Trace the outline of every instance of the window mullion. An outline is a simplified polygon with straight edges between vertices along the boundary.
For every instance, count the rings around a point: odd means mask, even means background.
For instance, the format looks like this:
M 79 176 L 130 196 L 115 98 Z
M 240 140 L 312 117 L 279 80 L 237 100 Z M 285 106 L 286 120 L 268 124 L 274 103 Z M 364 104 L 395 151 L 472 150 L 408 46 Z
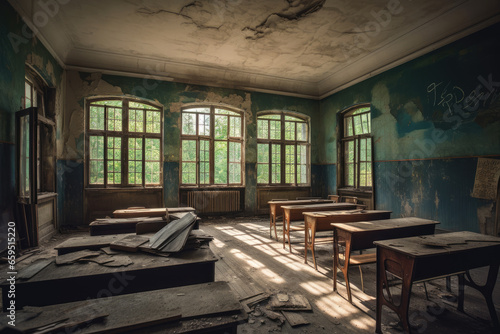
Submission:
M 122 106 L 122 128 L 123 132 L 122 139 L 122 161 L 121 159 L 122 167 L 122 179 L 121 186 L 129 186 L 128 174 L 128 170 L 129 142 L 129 118 L 128 105 L 128 101 L 123 101 Z
M 209 169 L 210 173 L 209 178 L 209 185 L 213 185 L 215 179 L 214 175 L 215 167 L 215 157 L 214 150 L 215 142 L 214 144 L 215 128 L 215 110 L 214 106 L 211 106 L 210 109 L 210 150 L 209 154 L 210 158 Z
M 281 127 L 281 132 L 280 139 L 281 143 L 280 144 L 281 148 L 280 157 L 281 155 L 280 162 L 280 172 L 281 184 L 286 184 L 285 168 L 286 154 L 286 143 L 284 139 L 285 137 L 285 120 L 284 122 L 285 117 L 283 113 L 281 113 Z

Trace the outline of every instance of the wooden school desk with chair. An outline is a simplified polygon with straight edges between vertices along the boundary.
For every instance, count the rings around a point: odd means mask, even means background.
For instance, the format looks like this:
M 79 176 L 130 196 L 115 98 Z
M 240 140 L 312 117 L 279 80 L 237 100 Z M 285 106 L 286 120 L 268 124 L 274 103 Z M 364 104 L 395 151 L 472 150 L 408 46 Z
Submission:
M 291 253 L 290 231 L 304 231 L 304 224 L 303 226 L 304 218 L 303 212 L 316 212 L 327 211 L 348 210 L 361 209 L 365 206 L 360 206 L 355 204 L 349 203 L 327 203 L 323 204 L 301 205 L 284 205 L 280 207 L 283 211 L 283 249 L 288 240 L 289 248 Z M 301 225 L 299 226 L 291 224 L 295 221 L 300 221 Z
M 274 228 L 275 237 L 278 241 L 277 233 L 276 224 L 278 218 L 283 215 L 283 210 L 280 208 L 284 205 L 301 205 L 314 204 L 329 203 L 333 203 L 333 200 L 321 199 L 295 200 L 283 200 L 272 200 L 268 202 L 270 209 L 270 236 L 272 239 L 272 231 Z
M 305 236 L 305 248 L 304 252 L 305 259 L 305 263 L 307 263 L 307 254 L 309 249 L 312 254 L 315 270 L 317 268 L 314 249 L 316 241 L 316 232 L 323 231 L 332 231 L 333 234 L 334 227 L 330 224 L 335 223 L 344 223 L 376 220 L 385 219 L 389 219 L 392 211 L 380 210 L 352 210 L 348 211 L 336 211 L 314 212 L 304 212 Z M 325 239 L 323 237 L 321 242 L 333 243 L 333 235 Z
M 421 281 L 453 275 L 465 271 L 466 275 L 459 275 L 459 290 L 458 309 L 463 312 L 464 297 L 463 286 L 467 285 L 479 291 L 484 296 L 489 311 L 493 326 L 497 333 L 500 332 L 499 322 L 492 296 L 500 265 L 500 238 L 466 231 L 456 232 L 379 241 L 374 242 L 377 248 L 377 283 L 376 332 L 381 334 L 381 312 L 384 305 L 388 307 L 398 315 L 406 332 L 410 333 L 411 329 L 409 324 L 408 313 L 412 284 Z M 401 295 L 399 299 L 399 304 L 395 304 L 389 290 L 387 271 L 402 280 Z M 475 283 L 470 275 L 469 270 L 485 266 L 489 266 L 488 276 L 485 284 L 480 286 Z M 387 298 L 384 294 L 384 289 L 387 293 Z
M 341 269 L 345 280 L 348 300 L 351 304 L 352 301 L 348 271 L 350 265 L 357 265 L 359 266 L 376 262 L 376 253 L 370 253 L 359 255 L 352 255 L 352 251 L 374 248 L 373 241 L 403 237 L 434 234 L 435 226 L 439 222 L 431 220 L 413 217 L 406 218 L 401 218 L 382 220 L 354 222 L 350 223 L 337 223 L 331 224 L 334 229 L 334 247 L 333 276 L 333 290 L 337 291 L 337 269 Z M 339 243 L 345 246 L 343 265 L 340 265 L 340 261 Z M 362 290 L 364 290 L 362 272 L 360 267 Z

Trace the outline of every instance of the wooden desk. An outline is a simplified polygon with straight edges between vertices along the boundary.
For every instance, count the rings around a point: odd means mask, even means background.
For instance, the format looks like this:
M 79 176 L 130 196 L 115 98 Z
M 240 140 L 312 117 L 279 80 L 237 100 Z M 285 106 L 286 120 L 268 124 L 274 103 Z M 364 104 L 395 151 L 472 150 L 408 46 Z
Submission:
M 500 328 L 498 319 L 492 298 L 492 294 L 500 265 L 500 238 L 471 232 L 455 232 L 422 237 L 414 237 L 380 241 L 376 241 L 377 251 L 377 297 L 376 320 L 376 332 L 381 334 L 381 318 L 382 306 L 387 306 L 398 314 L 406 332 L 410 332 L 408 313 L 412 284 L 415 282 L 432 278 L 451 275 L 455 273 L 466 271 L 466 278 L 460 279 L 460 285 L 468 285 L 480 291 L 485 298 L 489 310 L 493 325 L 497 332 Z M 384 295 L 384 289 L 389 292 L 388 288 L 386 270 L 403 279 L 399 307 L 392 302 L 392 296 L 388 292 L 388 299 Z M 485 286 L 478 286 L 472 279 L 468 270 L 489 265 L 488 277 Z M 463 310 L 463 294 L 458 301 L 459 310 Z
M 108 296 L 125 294 L 214 281 L 216 257 L 208 247 L 194 250 L 187 250 L 164 257 L 143 253 L 125 253 L 134 263 L 124 267 L 107 267 L 92 262 L 58 266 L 53 262 L 30 279 L 16 281 L 16 307 L 20 308 L 25 305 L 42 306 Z M 7 309 L 9 284 L 5 280 L 1 285 L 4 311 Z
M 311 199 L 307 200 L 298 200 L 276 201 L 269 201 L 268 203 L 270 207 L 270 236 L 272 239 L 272 230 L 274 227 L 275 237 L 278 241 L 276 226 L 276 221 L 278 217 L 283 215 L 283 210 L 280 208 L 284 205 L 303 205 L 314 204 L 329 203 L 333 203 L 333 200 L 321 199 Z
M 285 244 L 288 238 L 289 248 L 291 253 L 290 230 L 294 228 L 291 226 L 291 222 L 298 220 L 304 221 L 304 217 L 303 213 L 306 212 L 334 211 L 341 210 L 350 210 L 355 209 L 361 207 L 355 204 L 349 203 L 327 203 L 325 204 L 299 205 L 284 205 L 280 207 L 283 211 L 283 248 L 285 248 Z M 299 229 L 303 231 L 303 228 Z
M 149 208 L 126 209 L 116 210 L 112 213 L 114 218 L 127 218 L 148 217 L 161 217 L 166 215 L 168 209 L 168 213 L 190 212 L 194 212 L 196 210 L 191 207 L 177 207 L 173 208 Z
M 246 321 L 247 315 L 241 310 L 241 305 L 229 286 L 227 282 L 213 282 L 188 286 L 157 290 L 118 296 L 102 299 L 94 299 L 41 307 L 38 311 L 42 311 L 40 315 L 26 321 L 20 320 L 16 323 L 16 328 L 24 331 L 34 327 L 41 326 L 68 318 L 71 323 L 82 317 L 82 313 L 88 315 L 85 319 L 108 314 L 103 320 L 94 322 L 82 320 L 86 324 L 79 329 L 77 333 L 116 333 L 125 331 L 129 333 L 200 333 L 237 333 L 237 325 Z M 28 319 L 29 311 L 17 311 L 18 319 Z M 66 332 L 62 327 L 58 332 Z
M 337 211 L 315 212 L 304 212 L 305 234 L 305 263 L 307 263 L 307 256 L 308 250 L 311 250 L 315 269 L 317 269 L 314 250 L 316 232 L 321 231 L 333 231 L 334 229 L 331 223 L 341 223 L 365 221 L 377 220 L 390 218 L 391 211 L 379 210 L 353 210 L 349 211 Z M 333 242 L 333 237 L 327 240 Z
M 352 251 L 374 248 L 374 241 L 387 239 L 408 237 L 410 236 L 434 234 L 435 226 L 440 222 L 414 217 L 383 220 L 356 222 L 347 224 L 341 223 L 331 224 L 334 228 L 334 254 L 333 277 L 333 290 L 337 291 L 337 269 L 340 268 L 344 276 L 349 303 L 352 303 L 351 293 L 348 272 L 350 262 L 361 265 L 361 264 L 376 263 L 376 254 L 367 254 L 351 257 Z M 339 258 L 339 242 L 345 242 L 344 265 L 340 267 Z

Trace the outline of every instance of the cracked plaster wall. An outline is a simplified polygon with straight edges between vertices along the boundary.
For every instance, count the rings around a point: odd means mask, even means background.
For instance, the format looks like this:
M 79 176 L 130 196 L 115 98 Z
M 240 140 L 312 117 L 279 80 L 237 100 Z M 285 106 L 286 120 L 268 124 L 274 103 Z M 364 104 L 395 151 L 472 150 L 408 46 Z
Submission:
M 500 159 L 500 67 L 498 60 L 500 53 L 496 40 L 500 30 L 500 23 L 491 27 L 335 94 L 321 101 L 325 151 L 319 160 L 334 166 L 337 162 L 337 137 L 336 133 L 338 112 L 350 106 L 361 103 L 372 103 L 372 132 L 374 144 L 374 176 L 376 205 L 378 209 L 388 209 L 393 211 L 393 217 L 406 216 L 416 216 L 439 220 L 441 228 L 456 230 L 491 231 L 491 223 L 495 208 L 491 201 L 471 197 L 475 176 L 477 157 L 484 156 Z M 328 175 L 329 193 L 336 193 L 336 174 Z

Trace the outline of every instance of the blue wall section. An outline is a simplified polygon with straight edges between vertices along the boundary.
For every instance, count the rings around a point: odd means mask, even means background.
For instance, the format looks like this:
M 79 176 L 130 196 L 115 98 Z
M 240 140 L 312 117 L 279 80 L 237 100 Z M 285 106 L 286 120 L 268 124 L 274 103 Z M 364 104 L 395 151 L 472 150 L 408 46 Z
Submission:
M 166 207 L 178 207 L 179 182 L 179 162 L 170 162 L 166 161 L 164 164 L 163 175 L 164 173 L 164 201 Z
M 14 166 L 15 156 L 15 146 L 12 144 L 4 143 L 0 142 L 0 220 L 2 231 L 7 231 L 7 223 L 10 221 L 15 221 L 14 211 L 15 203 L 15 170 Z M 6 233 L 0 233 L 0 250 L 6 249 L 7 245 Z
M 73 226 L 83 225 L 83 193 L 84 165 L 81 163 L 69 160 L 57 160 L 57 182 L 58 204 L 58 218 L 60 226 Z
M 376 208 L 393 210 L 393 217 L 416 216 L 439 220 L 442 228 L 453 230 L 491 231 L 495 209 L 494 201 L 478 199 L 471 197 L 474 182 L 478 157 L 500 157 L 500 81 L 500 49 L 498 45 L 499 23 L 484 30 L 341 91 L 321 101 L 321 112 L 323 119 L 325 158 L 325 162 L 336 162 L 337 114 L 351 105 L 370 102 L 372 111 L 372 132 L 374 144 L 374 187 Z M 337 174 L 330 170 L 327 174 L 327 184 L 334 185 Z

